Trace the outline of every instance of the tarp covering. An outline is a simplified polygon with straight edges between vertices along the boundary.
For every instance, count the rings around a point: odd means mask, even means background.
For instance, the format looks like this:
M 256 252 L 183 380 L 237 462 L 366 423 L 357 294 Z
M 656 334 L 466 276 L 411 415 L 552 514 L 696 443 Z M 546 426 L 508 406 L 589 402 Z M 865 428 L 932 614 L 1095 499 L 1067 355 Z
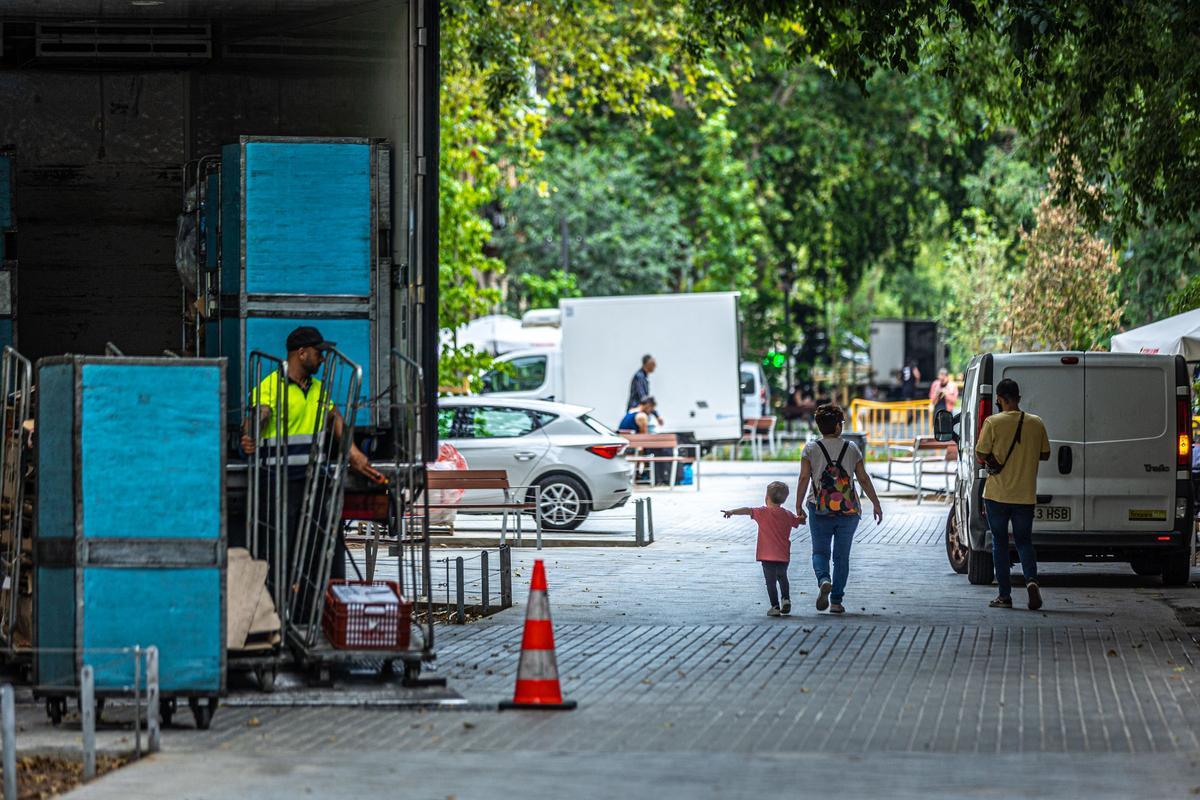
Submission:
M 1169 355 L 1183 355 L 1188 362 L 1200 362 L 1200 309 L 1195 309 L 1190 311 L 1119 334 L 1112 338 L 1111 351 Z

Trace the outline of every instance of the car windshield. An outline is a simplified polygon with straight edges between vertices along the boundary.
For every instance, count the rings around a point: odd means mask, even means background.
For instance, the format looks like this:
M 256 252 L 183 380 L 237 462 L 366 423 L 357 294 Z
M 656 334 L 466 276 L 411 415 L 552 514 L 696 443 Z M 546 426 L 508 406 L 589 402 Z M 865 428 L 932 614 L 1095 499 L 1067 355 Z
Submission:
M 516 358 L 500 364 L 485 375 L 483 381 L 488 392 L 499 392 L 534 391 L 545 383 L 547 358 L 539 355 Z
M 754 392 L 754 375 L 750 372 L 746 371 L 742 371 L 740 375 L 741 379 L 741 393 L 744 395 L 752 395 Z
M 596 419 L 586 414 L 580 417 L 581 421 L 593 430 L 600 434 L 608 436 L 616 436 L 617 434 L 605 425 Z

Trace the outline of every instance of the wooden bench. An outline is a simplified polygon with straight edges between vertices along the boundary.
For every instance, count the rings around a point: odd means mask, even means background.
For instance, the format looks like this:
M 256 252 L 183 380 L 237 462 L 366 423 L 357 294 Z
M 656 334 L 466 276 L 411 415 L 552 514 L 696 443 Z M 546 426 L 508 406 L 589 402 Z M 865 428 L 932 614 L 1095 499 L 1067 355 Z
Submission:
M 539 486 L 511 486 L 505 470 L 426 470 L 426 490 L 475 490 L 502 491 L 504 500 L 496 502 L 428 503 L 430 509 L 452 509 L 458 511 L 499 511 L 502 515 L 501 544 L 506 542 L 509 514 L 515 514 L 517 543 L 521 543 L 522 528 L 521 515 L 526 512 L 534 512 L 537 540 L 540 547 L 542 532 L 542 522 L 540 505 L 541 491 Z M 532 502 L 518 497 L 533 493 Z
M 656 485 L 654 465 L 668 462 L 671 466 L 669 488 L 676 487 L 679 464 L 693 464 L 693 483 L 698 492 L 700 487 L 699 471 L 700 449 L 699 444 L 680 444 L 676 434 L 666 433 L 641 434 L 637 433 L 621 432 L 622 436 L 629 442 L 629 449 L 640 453 L 635 455 L 626 455 L 626 460 L 633 464 L 645 463 L 651 465 L 650 486 Z M 645 450 L 669 450 L 671 455 L 643 455 Z M 692 455 L 681 455 L 682 450 L 690 450 Z

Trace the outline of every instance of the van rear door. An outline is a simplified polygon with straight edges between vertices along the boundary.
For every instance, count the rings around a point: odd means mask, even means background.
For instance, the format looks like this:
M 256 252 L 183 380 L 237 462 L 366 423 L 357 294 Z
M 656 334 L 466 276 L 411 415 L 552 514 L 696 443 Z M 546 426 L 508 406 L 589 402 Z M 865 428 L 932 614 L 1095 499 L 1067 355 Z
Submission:
M 1171 357 L 1089 352 L 1086 356 L 1086 418 L 1087 507 L 1084 513 L 1088 530 L 1165 532 L 1174 528 L 1174 500 L 1176 473 L 1174 410 L 1175 397 L 1174 362 Z
M 1085 530 L 1085 465 L 1090 457 L 1085 449 L 1085 366 L 1083 353 L 1040 353 L 1015 356 L 996 355 L 995 384 L 1006 378 L 1017 381 L 1021 392 L 1021 408 L 1042 418 L 1050 441 L 1051 458 L 1040 464 L 1037 483 L 1038 504 L 1035 510 L 1035 531 L 1062 532 Z

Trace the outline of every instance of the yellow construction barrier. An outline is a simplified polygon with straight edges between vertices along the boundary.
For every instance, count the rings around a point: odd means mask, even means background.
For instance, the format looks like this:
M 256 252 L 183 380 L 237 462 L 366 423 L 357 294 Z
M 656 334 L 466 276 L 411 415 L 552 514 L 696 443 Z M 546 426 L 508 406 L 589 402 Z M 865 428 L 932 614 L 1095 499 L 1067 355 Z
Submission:
M 933 404 L 927 400 L 891 402 L 874 401 L 858 398 L 851 402 L 848 422 L 851 430 L 866 433 L 868 445 L 886 450 L 893 447 L 912 447 L 916 436 L 930 436 L 933 432 Z

